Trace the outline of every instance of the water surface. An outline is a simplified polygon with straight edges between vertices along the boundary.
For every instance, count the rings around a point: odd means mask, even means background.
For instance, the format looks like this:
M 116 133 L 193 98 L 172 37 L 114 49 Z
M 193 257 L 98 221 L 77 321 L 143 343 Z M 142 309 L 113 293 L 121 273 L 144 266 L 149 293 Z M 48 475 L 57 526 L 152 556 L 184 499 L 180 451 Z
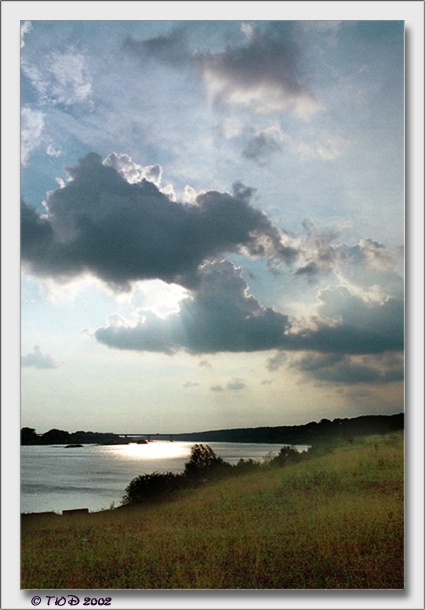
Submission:
M 66 448 L 60 445 L 42 446 L 21 446 L 21 512 L 61 511 L 76 508 L 88 508 L 92 511 L 110 508 L 112 504 L 119 506 L 127 486 L 132 479 L 138 475 L 164 471 L 181 472 L 189 458 L 193 442 L 176 442 L 157 441 L 142 445 L 134 444 L 110 446 L 86 445 L 76 448 Z M 235 463 L 241 459 L 261 460 L 271 453 L 276 454 L 283 444 L 259 444 L 210 442 L 209 444 L 216 454 L 228 462 Z M 298 446 L 300 451 L 306 446 Z

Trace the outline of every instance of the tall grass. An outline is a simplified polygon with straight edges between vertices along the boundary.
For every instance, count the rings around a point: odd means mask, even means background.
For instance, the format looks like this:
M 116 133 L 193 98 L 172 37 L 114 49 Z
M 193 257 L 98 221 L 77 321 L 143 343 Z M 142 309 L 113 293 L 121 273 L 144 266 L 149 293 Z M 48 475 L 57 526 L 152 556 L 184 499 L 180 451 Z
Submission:
M 178 491 L 170 501 L 72 517 L 56 516 L 24 516 L 22 527 L 22 589 L 334 589 L 401 589 L 404 585 L 403 435 L 399 433 L 362 441 L 292 465 L 256 469 L 246 474 L 217 481 L 196 489 Z

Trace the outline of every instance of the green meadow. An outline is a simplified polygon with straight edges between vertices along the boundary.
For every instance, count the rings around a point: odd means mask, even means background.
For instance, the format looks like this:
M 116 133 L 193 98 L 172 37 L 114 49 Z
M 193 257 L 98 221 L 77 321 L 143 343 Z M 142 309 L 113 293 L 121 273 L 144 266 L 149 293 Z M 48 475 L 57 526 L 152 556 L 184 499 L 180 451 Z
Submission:
M 312 452 L 300 462 L 277 466 L 269 463 L 187 489 L 179 489 L 164 499 L 83 515 L 22 515 L 21 589 L 404 589 L 404 453 L 403 432 L 380 436 L 357 438 L 351 443 Z

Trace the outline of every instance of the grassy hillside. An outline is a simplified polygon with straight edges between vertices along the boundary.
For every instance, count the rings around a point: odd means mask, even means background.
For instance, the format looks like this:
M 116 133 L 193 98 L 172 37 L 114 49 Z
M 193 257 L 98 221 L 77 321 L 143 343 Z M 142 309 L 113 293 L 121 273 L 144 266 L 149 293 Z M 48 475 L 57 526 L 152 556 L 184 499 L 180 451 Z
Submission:
M 235 476 L 192 490 L 181 490 L 168 501 L 72 517 L 24 515 L 22 523 L 22 589 L 348 589 L 401 589 L 404 585 L 403 433 L 392 433 L 381 437 L 367 437 L 303 462 L 278 468 L 262 468 L 248 474 Z

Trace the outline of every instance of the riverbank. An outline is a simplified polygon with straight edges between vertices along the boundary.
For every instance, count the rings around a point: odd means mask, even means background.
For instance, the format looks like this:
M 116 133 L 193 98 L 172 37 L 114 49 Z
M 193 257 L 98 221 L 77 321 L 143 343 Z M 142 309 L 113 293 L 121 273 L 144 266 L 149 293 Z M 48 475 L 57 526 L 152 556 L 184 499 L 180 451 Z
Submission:
M 146 505 L 71 516 L 45 515 L 24 515 L 22 521 L 22 589 L 402 589 L 404 585 L 404 508 L 403 493 L 404 453 L 402 432 L 357 439 L 320 456 L 295 464 L 255 471 L 209 484 L 194 490 L 181 490 L 172 499 Z
M 86 432 L 82 431 L 71 433 L 65 430 L 53 429 L 43 434 L 37 434 L 36 429 L 26 427 L 21 429 L 21 445 L 60 445 L 79 444 L 124 445 L 134 442 L 140 442 L 166 440 L 197 442 L 266 443 L 296 445 L 326 443 L 331 441 L 346 440 L 355 436 L 361 436 L 373 434 L 384 434 L 404 429 L 404 412 L 392 415 L 367 415 L 354 418 L 337 418 L 332 421 L 324 418 L 318 422 L 313 421 L 303 425 L 226 429 L 187 433 L 139 434 L 141 433 L 121 435 L 113 433 Z

